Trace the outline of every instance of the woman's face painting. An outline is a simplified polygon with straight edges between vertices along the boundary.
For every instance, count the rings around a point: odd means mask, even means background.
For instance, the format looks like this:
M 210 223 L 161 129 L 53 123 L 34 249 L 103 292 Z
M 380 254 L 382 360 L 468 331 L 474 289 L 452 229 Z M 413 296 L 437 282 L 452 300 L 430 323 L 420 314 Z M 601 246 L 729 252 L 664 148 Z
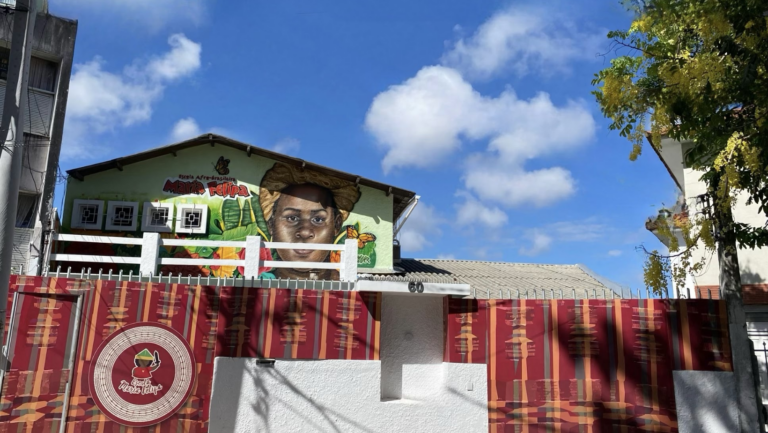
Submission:
M 318 186 L 307 184 L 289 186 L 281 191 L 281 195 L 275 204 L 272 218 L 269 225 L 273 242 L 306 243 L 313 243 L 332 244 L 341 226 L 341 217 L 333 206 L 332 193 L 328 190 Z M 324 262 L 330 252 L 321 250 L 294 249 L 292 250 L 276 250 L 282 261 Z

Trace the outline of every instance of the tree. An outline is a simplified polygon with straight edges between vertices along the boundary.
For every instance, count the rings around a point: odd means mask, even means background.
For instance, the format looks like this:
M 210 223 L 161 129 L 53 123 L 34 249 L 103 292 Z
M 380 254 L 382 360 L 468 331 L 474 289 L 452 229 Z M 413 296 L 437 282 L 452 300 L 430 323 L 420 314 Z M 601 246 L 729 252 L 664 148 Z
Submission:
M 702 172 L 708 193 L 701 197 L 702 211 L 676 228 L 673 222 L 661 221 L 662 230 L 678 229 L 683 234 L 684 246 L 671 237 L 670 254 L 683 257 L 679 265 L 670 267 L 656 251 L 649 254 L 645 269 L 646 283 L 656 291 L 661 291 L 665 283 L 665 272 L 679 281 L 701 264 L 691 262 L 691 250 L 701 247 L 717 251 L 720 268 L 720 288 L 728 303 L 734 361 L 748 352 L 741 295 L 741 285 L 736 246 L 752 248 L 768 246 L 768 228 L 735 222 L 730 211 L 739 193 L 758 206 L 760 213 L 768 216 L 768 138 L 766 119 L 768 112 L 768 0 L 630 0 L 624 2 L 635 15 L 629 29 L 610 32 L 608 36 L 619 55 L 611 60 L 610 66 L 597 73 L 592 83 L 598 88 L 593 92 L 604 115 L 612 120 L 610 127 L 632 142 L 631 160 L 640 156 L 646 136 L 658 150 L 663 133 L 676 140 L 691 142 L 691 147 L 684 156 L 686 165 Z M 740 390 L 747 390 L 751 367 L 735 365 Z M 748 425 L 749 402 L 740 397 L 740 420 L 743 427 Z
M 610 66 L 596 74 L 593 84 L 598 88 L 593 92 L 605 116 L 612 120 L 610 127 L 629 139 L 633 146 L 629 159 L 634 160 L 641 154 L 646 137 L 655 148 L 660 146 L 662 133 L 680 141 L 689 141 L 693 145 L 684 156 L 687 165 L 702 172 L 709 193 L 702 200 L 712 205 L 687 223 L 685 245 L 673 245 L 671 253 L 682 247 L 681 255 L 686 255 L 702 239 L 706 248 L 716 249 L 705 235 L 711 231 L 718 237 L 731 234 L 741 247 L 754 248 L 768 246 L 768 227 L 733 222 L 729 210 L 739 192 L 746 196 L 748 202 L 757 204 L 760 212 L 768 217 L 768 139 L 766 117 L 768 110 L 768 1 L 730 0 L 636 0 L 624 3 L 636 14 L 629 30 L 609 32 L 613 50 L 628 52 L 613 59 Z M 688 269 L 669 269 L 673 278 L 680 279 L 701 264 L 683 260 Z M 662 290 L 658 276 L 648 275 L 647 282 L 656 291 Z M 653 262 L 661 256 L 653 252 L 648 259 Z M 719 225 L 710 227 L 717 219 L 721 220 Z

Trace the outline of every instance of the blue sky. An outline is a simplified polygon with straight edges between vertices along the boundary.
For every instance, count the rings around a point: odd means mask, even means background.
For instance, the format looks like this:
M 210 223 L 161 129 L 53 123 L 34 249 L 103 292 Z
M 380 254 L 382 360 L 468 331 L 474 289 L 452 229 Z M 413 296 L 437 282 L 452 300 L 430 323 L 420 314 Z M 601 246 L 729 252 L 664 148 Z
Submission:
M 609 129 L 590 93 L 592 75 L 607 64 L 608 30 L 628 27 L 630 17 L 617 0 L 533 3 L 501 1 L 332 1 L 228 2 L 205 0 L 51 0 L 51 13 L 80 20 L 61 165 L 64 170 L 170 143 L 211 131 L 414 191 L 423 199 L 401 233 L 404 256 L 566 264 L 581 263 L 608 278 L 636 289 L 642 286 L 642 257 L 635 246 L 660 247 L 658 241 L 644 229 L 644 222 L 663 203 L 672 204 L 676 197 L 675 185 L 650 147 L 636 163 L 628 160 L 630 144 Z

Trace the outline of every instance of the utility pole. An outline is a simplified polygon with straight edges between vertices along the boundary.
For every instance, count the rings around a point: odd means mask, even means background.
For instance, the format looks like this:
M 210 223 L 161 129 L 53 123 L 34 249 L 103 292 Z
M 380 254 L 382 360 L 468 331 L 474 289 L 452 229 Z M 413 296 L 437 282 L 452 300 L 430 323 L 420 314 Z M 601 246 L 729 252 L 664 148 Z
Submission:
M 16 0 L 16 5 L 13 11 L 13 28 L 5 97 L 0 125 L 0 138 L 5 140 L 0 153 L 0 336 L 4 335 L 8 293 L 13 251 L 13 243 L 23 154 L 25 150 L 23 146 L 23 135 L 27 97 L 28 74 L 37 9 L 38 0 Z M 4 373 L 7 367 L 4 361 L 0 365 L 0 373 Z

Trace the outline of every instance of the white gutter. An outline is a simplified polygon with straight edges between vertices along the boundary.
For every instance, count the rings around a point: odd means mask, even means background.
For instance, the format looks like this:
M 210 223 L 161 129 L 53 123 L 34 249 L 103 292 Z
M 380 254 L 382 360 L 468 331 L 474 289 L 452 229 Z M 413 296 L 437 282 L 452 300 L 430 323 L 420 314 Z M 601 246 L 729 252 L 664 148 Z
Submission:
M 402 217 L 400 222 L 395 229 L 393 237 L 396 237 L 409 217 L 412 212 L 417 205 L 420 199 L 420 196 L 416 195 L 413 200 L 409 204 L 409 206 L 404 216 Z

